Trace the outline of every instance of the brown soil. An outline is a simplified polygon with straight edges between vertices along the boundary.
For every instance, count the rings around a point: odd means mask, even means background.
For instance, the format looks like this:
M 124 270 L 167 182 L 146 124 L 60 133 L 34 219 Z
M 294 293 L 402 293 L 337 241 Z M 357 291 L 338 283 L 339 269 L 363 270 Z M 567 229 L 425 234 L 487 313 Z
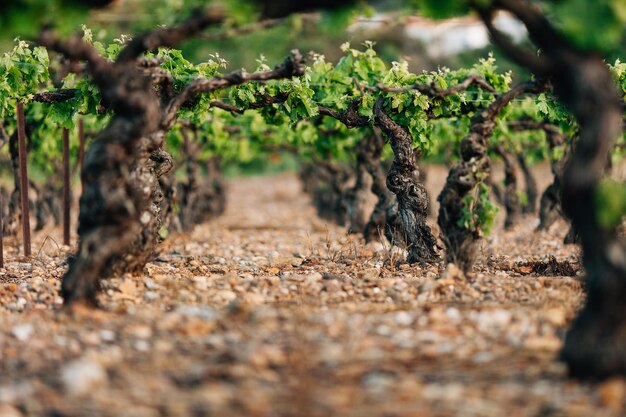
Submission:
M 476 269 L 467 279 L 451 266 L 444 270 L 395 264 L 401 253 L 378 243 L 365 245 L 361 239 L 318 219 L 293 174 L 231 180 L 226 215 L 185 235 L 171 235 L 143 275 L 118 277 L 105 281 L 100 310 L 80 309 L 64 311 L 57 293 L 65 266 L 63 249 L 48 241 L 31 262 L 21 262 L 10 247 L 7 266 L 0 274 L 0 416 L 395 416 L 399 417 L 464 416 L 623 416 L 626 385 L 621 379 L 594 386 L 567 380 L 565 366 L 557 358 L 565 330 L 584 297 L 577 248 L 560 243 L 569 226 L 560 221 L 548 232 L 534 233 L 538 220 L 529 216 L 511 231 L 497 230 L 483 243 Z M 429 189 L 438 191 L 445 172 L 435 167 L 429 170 Z M 61 236 L 55 228 L 36 235 L 35 255 L 47 235 Z

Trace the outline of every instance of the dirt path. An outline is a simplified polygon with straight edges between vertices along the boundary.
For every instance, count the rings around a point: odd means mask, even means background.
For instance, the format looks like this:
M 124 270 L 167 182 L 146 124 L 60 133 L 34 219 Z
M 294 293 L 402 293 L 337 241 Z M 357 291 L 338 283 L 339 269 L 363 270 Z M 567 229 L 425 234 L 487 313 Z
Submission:
M 10 262 L 0 276 L 0 416 L 348 416 L 476 416 L 622 416 L 623 384 L 619 381 L 597 386 L 567 381 L 564 366 L 556 358 L 565 329 L 583 299 L 580 277 L 537 276 L 528 260 L 547 260 L 550 253 L 565 265 L 578 268 L 575 248 L 559 244 L 567 226 L 558 223 L 551 234 L 534 234 L 535 219 L 529 218 L 513 232 L 498 231 L 482 248 L 480 264 L 470 281 L 449 270 L 439 279 L 437 269 L 392 266 L 398 254 L 378 245 L 364 246 L 360 239 L 317 219 L 293 174 L 235 180 L 230 183 L 228 210 L 223 217 L 184 236 L 170 235 L 157 259 L 148 265 L 145 275 L 116 278 L 104 282 L 103 311 L 77 311 L 71 315 L 59 309 L 58 280 L 64 269 L 63 258 L 42 254 L 31 263 Z M 550 271 L 554 264 L 539 264 Z

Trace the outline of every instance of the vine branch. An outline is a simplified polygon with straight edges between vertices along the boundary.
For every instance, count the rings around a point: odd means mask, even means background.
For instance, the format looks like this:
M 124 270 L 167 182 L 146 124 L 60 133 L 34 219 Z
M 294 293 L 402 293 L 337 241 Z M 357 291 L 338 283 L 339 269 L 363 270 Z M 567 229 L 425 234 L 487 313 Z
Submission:
M 217 90 L 253 81 L 263 81 L 286 78 L 303 75 L 305 71 L 304 60 L 302 56 L 298 50 L 292 50 L 290 56 L 282 63 L 276 66 L 273 70 L 250 73 L 238 71 L 222 76 L 216 76 L 208 79 L 204 78 L 199 78 L 194 80 L 185 87 L 180 94 L 170 101 L 165 110 L 164 115 L 161 119 L 161 129 L 166 130 L 172 125 L 176 118 L 176 114 L 182 106 L 200 94 L 213 92 Z
M 224 19 L 224 15 L 222 11 L 212 7 L 201 13 L 194 13 L 191 18 L 176 27 L 170 28 L 161 28 L 141 34 L 129 42 L 120 52 L 116 61 L 118 64 L 131 62 L 146 52 L 161 47 L 173 47 L 195 35 L 207 27 L 211 25 L 222 23 Z

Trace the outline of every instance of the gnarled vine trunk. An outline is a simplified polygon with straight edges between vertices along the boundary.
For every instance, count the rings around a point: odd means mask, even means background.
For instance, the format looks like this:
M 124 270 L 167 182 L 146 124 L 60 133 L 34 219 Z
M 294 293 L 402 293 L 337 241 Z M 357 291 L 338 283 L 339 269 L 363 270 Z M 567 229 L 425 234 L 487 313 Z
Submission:
M 188 161 L 188 178 L 187 183 L 183 184 L 180 190 L 181 197 L 180 202 L 181 206 L 180 219 L 183 230 L 189 230 L 195 225 L 205 222 L 221 215 L 224 211 L 226 207 L 226 189 L 221 169 L 219 157 L 211 157 L 206 164 L 207 169 L 205 181 L 200 181 L 199 177 L 199 168 L 198 161 Z
M 579 233 L 583 252 L 583 264 L 587 272 L 588 296 L 584 307 L 567 333 L 561 357 L 567 363 L 571 376 L 586 378 L 604 378 L 614 375 L 626 375 L 626 264 L 626 245 L 618 236 L 616 225 L 605 225 L 600 222 L 597 195 L 598 183 L 604 172 L 608 156 L 614 140 L 622 134 L 623 103 L 607 67 L 599 55 L 579 51 L 560 36 L 538 8 L 526 1 L 514 0 L 498 0 L 498 7 L 509 11 L 524 23 L 533 42 L 543 53 L 538 57 L 511 44 L 509 40 L 492 25 L 493 9 L 482 10 L 481 15 L 495 41 L 512 57 L 538 75 L 551 77 L 556 94 L 577 119 L 580 129 L 580 137 L 565 168 L 562 186 L 562 207 L 567 216 L 571 218 L 574 229 Z
M 621 134 L 622 122 L 622 110 L 614 83 L 604 62 L 597 57 L 566 53 L 562 58 L 562 73 L 568 74 L 555 83 L 556 91 L 580 122 L 580 138 L 566 167 L 563 182 L 563 210 L 571 217 L 574 229 L 579 232 L 583 251 L 583 262 L 587 271 L 588 297 L 584 308 L 574 322 L 572 329 L 568 332 L 562 356 L 568 364 L 572 375 L 583 377 L 604 377 L 616 374 L 626 375 L 626 263 L 626 246 L 618 238 L 616 227 L 607 227 L 599 223 L 596 196 L 597 183 L 603 171 L 612 142 Z
M 324 160 L 318 160 L 312 163 L 304 164 L 301 169 L 299 175 L 304 191 L 311 196 L 312 202 L 318 216 L 323 219 L 331 221 L 336 224 L 343 226 L 350 225 L 351 220 L 350 216 L 352 207 L 356 203 L 355 199 L 358 195 L 354 191 L 355 184 L 351 188 L 350 184 L 354 179 L 355 172 L 350 167 Z
M 374 112 L 376 124 L 389 138 L 394 154 L 394 159 L 387 176 L 387 188 L 396 195 L 398 203 L 397 213 L 402 225 L 402 234 L 407 247 L 408 254 L 407 261 L 411 263 L 430 264 L 439 262 L 440 258 L 436 251 L 437 242 L 426 222 L 428 211 L 429 199 L 425 186 L 416 180 L 416 168 L 412 137 L 408 130 L 391 119 L 383 110 L 383 97 L 379 97 L 374 106 Z M 389 225 L 390 219 L 386 218 Z
M 487 151 L 487 140 L 493 131 L 498 115 L 506 105 L 521 94 L 536 92 L 544 88 L 543 82 L 528 82 L 519 85 L 497 97 L 493 103 L 473 117 L 469 134 L 461 141 L 461 159 L 454 165 L 450 171 L 443 189 L 438 198 L 440 204 L 438 221 L 446 248 L 446 260 L 457 265 L 465 272 L 469 272 L 472 266 L 476 248 L 476 242 L 481 238 L 480 231 L 475 228 L 469 228 L 463 223 L 467 210 L 477 209 L 466 207 L 466 198 L 476 192 L 477 188 L 490 174 L 491 166 Z
M 504 225 L 505 229 L 510 229 L 520 221 L 520 216 L 522 211 L 521 202 L 518 193 L 518 186 L 517 175 L 515 167 L 515 160 L 512 154 L 504 149 L 502 146 L 497 146 L 496 151 L 504 161 L 504 168 L 505 176 L 504 183 L 505 187 L 504 192 L 504 204 L 506 212 L 506 216 Z
M 178 27 L 158 29 L 138 36 L 121 50 L 115 62 L 107 61 L 77 35 L 62 42 L 49 30 L 43 32 L 40 38 L 42 44 L 74 61 L 85 60 L 90 74 L 114 114 L 106 128 L 98 134 L 86 153 L 82 176 L 86 186 L 80 201 L 78 252 L 72 260 L 62 283 L 62 294 L 67 304 L 77 300 L 95 304 L 99 281 L 108 271 L 118 272 L 140 270 L 152 254 L 157 243 L 165 209 L 159 179 L 171 169 L 172 157 L 162 149 L 166 134 L 176 120 L 179 108 L 201 93 L 206 93 L 253 80 L 260 81 L 301 75 L 304 70 L 301 55 L 296 51 L 284 62 L 270 71 L 246 74 L 239 71 L 228 75 L 194 79 L 175 95 L 165 88 L 165 94 L 157 95 L 154 83 L 168 85 L 171 77 L 159 70 L 147 71 L 140 69 L 138 59 L 144 52 L 162 46 L 173 46 L 198 32 L 208 25 L 222 21 L 222 15 L 209 12 L 196 15 Z
M 540 223 L 536 230 L 546 230 L 557 220 L 562 216 L 561 209 L 561 183 L 564 167 L 570 152 L 569 146 L 564 148 L 563 156 L 559 159 L 556 159 L 551 156 L 550 160 L 551 171 L 553 175 L 553 181 L 543 192 L 540 199 L 539 215 Z M 542 122 L 537 122 L 527 119 L 509 122 L 509 126 L 513 131 L 541 130 L 545 132 L 546 139 L 550 153 L 552 155 L 556 148 L 565 145 L 565 136 L 558 127 L 546 121 Z M 518 160 L 526 178 L 526 186 L 528 198 L 528 206 L 524 207 L 522 211 L 527 212 L 527 207 L 533 206 L 532 201 L 536 200 L 537 190 L 537 185 L 532 172 L 527 165 L 523 154 L 518 154 Z

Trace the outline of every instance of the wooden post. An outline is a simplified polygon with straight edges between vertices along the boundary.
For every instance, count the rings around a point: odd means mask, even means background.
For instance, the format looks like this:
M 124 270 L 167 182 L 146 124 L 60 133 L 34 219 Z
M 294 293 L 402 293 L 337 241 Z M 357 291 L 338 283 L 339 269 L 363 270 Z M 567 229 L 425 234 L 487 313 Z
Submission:
M 81 191 L 85 190 L 83 176 L 82 174 L 84 166 L 85 145 L 84 122 L 82 118 L 79 121 L 79 146 L 78 153 L 79 175 L 81 183 Z
M 30 222 L 29 213 L 29 186 L 27 168 L 27 156 L 25 132 L 24 104 L 18 101 L 17 106 L 18 151 L 20 183 L 20 185 L 22 224 L 23 234 L 24 256 L 27 257 L 31 256 Z
M 71 200 L 70 167 L 69 144 L 69 131 L 67 128 L 63 128 L 63 135 L 62 139 L 63 149 L 63 244 L 69 246 L 70 242 L 70 218 Z

